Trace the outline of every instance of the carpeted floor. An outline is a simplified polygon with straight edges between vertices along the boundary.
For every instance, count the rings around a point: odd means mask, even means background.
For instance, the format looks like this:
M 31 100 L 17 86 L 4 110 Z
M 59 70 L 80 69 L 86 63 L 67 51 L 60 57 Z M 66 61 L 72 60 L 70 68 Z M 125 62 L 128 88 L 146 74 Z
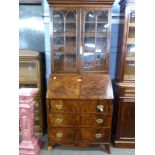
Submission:
M 41 147 L 41 149 L 39 155 L 110 155 L 108 154 L 107 154 L 101 146 L 94 147 L 81 149 L 77 148 L 72 148 L 61 146 L 55 146 L 52 151 L 48 151 L 47 148 L 47 135 L 43 136 L 39 136 L 39 138 L 43 143 Z M 111 155 L 135 155 L 135 149 L 121 149 L 115 148 L 111 146 Z

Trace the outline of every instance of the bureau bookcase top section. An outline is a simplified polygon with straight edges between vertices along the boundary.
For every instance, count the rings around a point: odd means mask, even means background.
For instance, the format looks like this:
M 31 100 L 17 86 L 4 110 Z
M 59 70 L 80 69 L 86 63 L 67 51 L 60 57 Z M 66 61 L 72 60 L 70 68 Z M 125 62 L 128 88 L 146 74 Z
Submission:
M 51 73 L 57 74 L 72 73 L 77 73 L 79 74 L 91 72 L 104 73 L 108 73 L 109 67 L 110 39 L 111 41 L 111 9 L 113 1 L 65 1 L 49 1 L 50 7 L 50 15 L 51 29 L 50 35 L 51 53 Z

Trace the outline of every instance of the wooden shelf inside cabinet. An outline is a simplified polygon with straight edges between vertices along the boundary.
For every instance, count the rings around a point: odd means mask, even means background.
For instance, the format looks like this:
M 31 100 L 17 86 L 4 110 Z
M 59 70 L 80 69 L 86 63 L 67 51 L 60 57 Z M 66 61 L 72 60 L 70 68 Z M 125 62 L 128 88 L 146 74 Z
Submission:
M 127 40 L 127 44 L 135 44 L 135 38 L 128 38 Z
M 30 50 L 26 50 L 23 49 L 19 50 L 19 87 L 30 88 L 37 88 L 40 90 L 35 98 L 36 103 L 35 104 L 35 114 L 34 112 L 35 120 L 34 124 L 35 126 L 35 132 L 38 133 L 44 134 L 46 129 L 46 115 L 45 106 L 46 108 L 45 101 L 45 95 L 46 91 L 45 84 L 45 78 L 44 53 Z
M 129 23 L 129 27 L 135 27 L 135 23 Z

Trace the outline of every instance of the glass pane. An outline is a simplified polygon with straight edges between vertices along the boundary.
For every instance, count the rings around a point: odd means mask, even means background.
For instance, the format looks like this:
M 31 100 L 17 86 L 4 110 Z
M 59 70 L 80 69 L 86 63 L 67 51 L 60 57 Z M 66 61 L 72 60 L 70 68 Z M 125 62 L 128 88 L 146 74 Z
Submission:
M 106 69 L 106 53 L 96 53 L 95 56 L 95 70 L 98 71 L 102 71 Z
M 64 23 L 62 22 L 56 22 L 58 23 L 53 23 L 53 32 L 64 32 Z
M 135 23 L 135 11 L 131 11 L 130 16 L 130 23 Z
M 66 31 L 69 32 L 76 32 L 76 23 L 66 23 Z
M 86 23 L 85 26 L 85 32 L 95 32 L 95 23 Z
M 103 37 L 97 37 L 96 40 L 96 48 L 95 52 L 105 52 L 106 54 L 107 46 L 107 39 Z
M 88 22 L 95 22 L 95 14 L 94 13 L 90 11 L 91 12 L 87 12 L 85 17 L 85 21 Z
M 54 32 L 53 42 L 54 56 L 54 68 L 55 72 L 67 72 L 71 71 L 72 72 L 76 72 L 76 65 L 77 43 L 76 34 L 77 36 L 77 12 L 74 10 L 69 11 L 65 10 L 63 11 L 54 11 L 53 15 L 54 20 L 53 25 L 54 29 L 53 29 L 55 33 Z
M 75 11 L 71 12 L 73 11 L 69 11 L 66 15 L 66 22 L 76 22 L 76 12 Z
M 64 18 L 62 12 L 58 11 L 53 11 L 53 22 L 64 22 Z
M 97 12 L 97 22 L 105 22 L 103 23 L 107 22 L 108 24 L 108 11 L 99 11 L 101 12 Z
M 40 126 L 39 118 L 35 118 L 35 126 Z
M 54 38 L 54 42 L 53 46 L 54 52 L 64 52 L 64 37 L 63 36 L 59 36 L 55 35 Z
M 75 53 L 76 55 L 76 37 L 66 37 L 66 53 Z
M 95 52 L 95 37 L 85 37 L 84 40 L 84 52 Z
M 37 78 L 37 72 L 36 63 L 32 63 L 28 62 L 29 63 L 20 63 L 19 66 L 19 76 L 20 80 L 36 80 Z
M 84 70 L 87 71 L 94 71 L 95 69 L 95 54 L 93 53 L 84 53 L 83 55 L 83 59 L 84 63 L 83 61 L 84 66 Z
M 128 38 L 135 38 L 135 27 L 129 27 L 129 31 Z
M 76 55 L 72 54 L 74 55 L 70 55 L 66 54 L 65 65 L 65 71 L 72 71 L 72 72 L 76 71 Z
M 55 53 L 54 56 L 54 65 L 55 71 L 61 72 L 59 71 L 64 71 L 64 54 L 59 53 Z
M 97 23 L 97 31 L 100 32 L 107 32 L 108 28 L 108 24 L 102 23 Z
M 134 26 L 135 20 L 135 12 L 133 9 L 130 13 L 130 19 L 129 28 L 127 44 L 126 60 L 126 61 L 124 73 L 124 80 L 134 80 L 135 78 L 135 24 Z
M 127 80 L 134 80 L 135 76 L 135 45 L 134 44 L 130 44 L 127 46 L 126 61 L 125 68 L 124 79 Z

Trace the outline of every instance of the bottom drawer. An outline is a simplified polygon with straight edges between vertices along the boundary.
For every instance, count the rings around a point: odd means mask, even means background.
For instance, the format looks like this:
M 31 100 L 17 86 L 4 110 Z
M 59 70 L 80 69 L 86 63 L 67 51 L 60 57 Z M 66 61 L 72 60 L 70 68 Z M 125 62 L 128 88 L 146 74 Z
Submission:
M 105 129 L 101 128 L 82 128 L 84 129 L 80 129 L 81 140 L 84 142 L 91 142 L 95 143 L 100 142 L 106 142 L 110 141 L 110 129 L 108 128 L 103 128 Z
M 77 128 L 51 128 L 50 130 L 49 128 L 48 135 L 48 139 L 49 141 L 58 142 L 64 142 L 62 141 L 67 142 L 73 142 L 78 141 L 78 133 L 79 133 Z
M 108 128 L 50 128 L 48 134 L 48 138 L 49 142 L 63 142 L 68 143 L 85 142 L 93 143 L 104 142 L 109 142 L 110 140 L 110 129 Z

